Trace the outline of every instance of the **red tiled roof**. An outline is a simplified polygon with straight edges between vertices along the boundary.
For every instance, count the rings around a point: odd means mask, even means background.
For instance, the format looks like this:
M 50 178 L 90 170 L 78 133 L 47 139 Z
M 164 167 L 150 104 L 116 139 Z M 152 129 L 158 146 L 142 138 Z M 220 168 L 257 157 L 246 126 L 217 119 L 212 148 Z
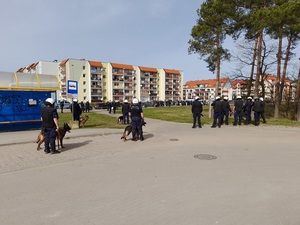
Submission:
M 38 63 L 33 63 L 28 66 L 27 67 L 28 69 L 35 68 Z
M 239 84 L 243 86 L 246 86 L 247 85 L 247 81 L 245 80 L 231 80 L 230 82 L 233 89 L 236 89 L 238 83 Z
M 277 76 L 271 75 L 267 74 L 269 75 L 265 75 L 265 80 L 267 80 L 274 81 L 274 82 L 278 81 Z M 291 82 L 293 81 L 287 78 L 285 78 L 284 81 L 287 82 Z
M 132 65 L 120 64 L 115 63 L 111 63 L 112 67 L 114 68 L 123 69 L 134 70 L 133 66 Z
M 26 67 L 24 67 L 19 69 L 15 72 L 23 72 L 24 71 Z
M 96 67 L 103 67 L 101 62 L 91 61 L 89 61 L 90 65 Z
M 146 72 L 155 72 L 156 74 L 157 70 L 156 68 L 152 68 L 139 66 L 140 70 Z
M 216 79 L 207 79 L 209 80 L 204 80 L 188 81 L 187 80 L 186 85 L 188 89 L 193 89 L 195 86 L 200 85 L 206 85 L 206 88 L 214 88 L 216 83 Z M 221 84 L 225 84 L 227 82 L 228 78 L 220 78 L 219 83 Z
M 168 69 L 164 69 L 165 73 L 170 74 L 179 74 L 180 76 L 180 71 L 178 70 Z
M 66 60 L 61 61 L 60 66 L 67 64 L 65 63 L 70 59 L 66 59 Z

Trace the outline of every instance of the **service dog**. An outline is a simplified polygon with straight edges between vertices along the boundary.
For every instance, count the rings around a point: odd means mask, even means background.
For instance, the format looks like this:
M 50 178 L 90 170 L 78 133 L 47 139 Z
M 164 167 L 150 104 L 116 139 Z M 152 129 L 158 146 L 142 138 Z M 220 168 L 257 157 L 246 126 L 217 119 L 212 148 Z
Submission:
M 127 139 L 128 135 L 132 132 L 132 128 L 131 124 L 129 125 L 127 125 L 124 129 L 123 135 L 122 135 L 121 139 L 124 139 L 124 142 L 128 140 Z M 139 140 L 139 136 L 140 136 L 138 129 L 136 129 L 136 136 L 137 140 Z M 146 124 L 146 122 L 144 121 L 142 121 L 142 125 L 145 126 Z
M 79 126 L 84 127 L 85 123 L 88 121 L 89 117 L 90 116 L 86 115 L 85 116 L 80 118 L 79 122 Z
M 123 116 L 119 116 L 118 119 L 118 124 L 124 123 L 123 122 Z
M 64 148 L 63 143 L 63 139 L 65 136 L 66 132 L 70 132 L 71 128 L 67 123 L 64 123 L 64 124 L 63 128 L 59 128 L 57 133 L 57 137 L 58 147 L 58 149 L 60 145 L 63 149 Z M 45 138 L 43 131 L 41 131 L 38 135 L 36 143 L 38 143 L 37 150 L 39 150 L 42 148 L 40 147 L 43 142 L 44 142 Z

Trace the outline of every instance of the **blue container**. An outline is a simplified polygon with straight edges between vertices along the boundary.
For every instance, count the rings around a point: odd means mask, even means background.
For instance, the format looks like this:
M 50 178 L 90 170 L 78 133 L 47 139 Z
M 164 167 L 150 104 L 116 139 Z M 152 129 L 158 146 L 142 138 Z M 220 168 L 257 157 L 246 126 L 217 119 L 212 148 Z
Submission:
M 56 99 L 56 91 L 30 91 L 8 90 L 0 90 L 0 132 L 7 131 L 13 131 L 24 130 L 37 129 L 41 128 L 41 109 L 44 105 L 44 101 L 48 98 L 52 97 L 52 98 Z

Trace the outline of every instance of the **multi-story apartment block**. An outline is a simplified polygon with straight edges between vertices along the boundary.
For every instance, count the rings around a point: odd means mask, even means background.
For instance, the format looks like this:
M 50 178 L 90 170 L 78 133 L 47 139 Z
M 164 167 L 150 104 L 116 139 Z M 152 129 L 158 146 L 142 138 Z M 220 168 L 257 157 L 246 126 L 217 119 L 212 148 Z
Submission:
M 215 86 L 216 80 L 199 80 L 195 81 L 188 81 L 183 87 L 183 100 L 191 100 L 198 96 L 204 101 L 215 98 Z M 227 78 L 220 78 L 220 85 L 218 94 L 224 97 L 227 96 L 231 100 L 235 99 L 238 95 L 244 98 L 248 97 L 248 92 L 247 88 L 250 82 L 246 80 L 230 80 Z M 259 92 L 261 97 L 263 97 L 267 100 L 274 100 L 276 93 L 276 86 L 282 83 L 278 81 L 276 76 L 269 75 L 264 75 L 264 97 L 261 86 Z M 284 83 L 283 96 L 283 101 L 288 99 L 293 101 L 295 98 L 296 87 L 296 83 L 289 79 L 285 79 Z M 254 90 L 252 84 L 250 96 L 254 96 Z
M 174 101 L 178 101 L 182 100 L 183 90 L 183 73 L 179 70 L 155 68 L 115 63 L 100 62 L 81 59 L 67 59 L 60 62 L 49 62 L 54 67 L 50 70 L 46 72 L 50 74 L 57 74 L 61 85 L 61 89 L 57 95 L 59 99 L 66 99 L 70 100 L 73 96 L 68 95 L 67 84 L 69 80 L 74 80 L 78 82 L 78 101 L 84 101 L 96 102 L 103 101 L 117 101 L 122 102 L 126 99 L 131 101 L 135 96 L 143 102 L 162 101 L 169 100 Z M 37 65 L 42 65 L 42 70 L 45 71 L 43 65 L 46 65 L 45 62 L 40 62 L 21 69 L 27 72 L 37 72 L 32 68 L 37 68 Z
M 184 86 L 184 92 L 183 99 L 186 100 L 191 100 L 195 98 L 197 95 L 201 100 L 205 101 L 208 101 L 212 99 L 215 99 L 216 95 L 215 90 L 216 80 L 214 79 L 208 79 L 210 80 L 206 80 L 188 81 Z M 231 100 L 229 95 L 231 86 L 228 78 L 221 78 L 219 82 L 219 87 L 218 94 L 224 96 L 228 96 L 230 100 Z

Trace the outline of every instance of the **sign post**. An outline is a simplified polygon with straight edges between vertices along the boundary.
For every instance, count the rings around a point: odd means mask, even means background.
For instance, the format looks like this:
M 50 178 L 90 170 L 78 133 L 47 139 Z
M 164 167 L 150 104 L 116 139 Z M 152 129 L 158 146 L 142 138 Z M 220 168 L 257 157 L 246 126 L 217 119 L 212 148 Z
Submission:
M 72 119 L 74 122 L 74 105 L 73 100 L 74 98 L 78 98 L 78 82 L 74 80 L 68 80 L 67 83 L 67 91 L 68 97 L 72 99 Z

